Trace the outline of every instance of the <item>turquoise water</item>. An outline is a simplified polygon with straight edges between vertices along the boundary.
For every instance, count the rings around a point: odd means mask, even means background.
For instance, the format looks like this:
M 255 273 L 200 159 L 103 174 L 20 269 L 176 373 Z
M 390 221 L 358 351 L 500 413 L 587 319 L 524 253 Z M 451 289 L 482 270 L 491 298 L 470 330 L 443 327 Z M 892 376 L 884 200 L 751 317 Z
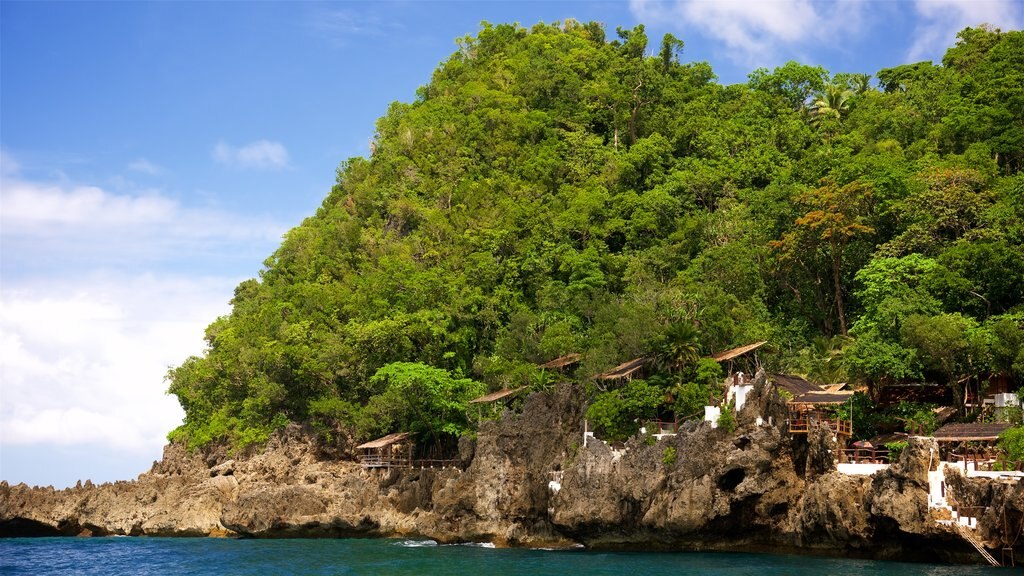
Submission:
M 869 575 L 930 576 L 992 574 L 992 568 L 976 566 L 949 566 L 753 554 L 699 553 L 612 553 L 581 551 L 553 551 L 487 548 L 478 546 L 437 546 L 430 542 L 391 540 L 247 540 L 135 538 L 45 538 L 37 539 L 0 539 L 0 575 L 179 575 L 200 576 L 247 575 L 313 576 L 358 575 L 460 575 L 483 576 L 527 575 L 574 575 L 589 576 L 631 574 L 658 576 L 718 575 L 741 576 L 811 576 Z

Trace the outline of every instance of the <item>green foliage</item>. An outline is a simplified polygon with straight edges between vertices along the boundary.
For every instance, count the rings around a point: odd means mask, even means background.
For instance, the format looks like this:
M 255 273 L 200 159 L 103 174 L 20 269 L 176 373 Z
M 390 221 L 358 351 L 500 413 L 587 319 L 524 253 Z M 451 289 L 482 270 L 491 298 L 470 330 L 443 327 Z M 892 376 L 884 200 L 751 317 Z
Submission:
M 555 385 L 534 367 L 556 356 L 579 352 L 583 360 L 563 377 L 585 381 L 628 358 L 661 357 L 665 380 L 617 399 L 597 398 L 593 406 L 613 436 L 629 435 L 633 419 L 658 411 L 667 395 L 678 412 L 697 412 L 723 376 L 697 359 L 704 354 L 764 339 L 773 342 L 759 353 L 768 366 L 796 368 L 824 381 L 856 380 L 873 387 L 910 379 L 981 382 L 996 371 L 1024 385 L 1020 277 L 1024 272 L 1024 108 L 1024 32 L 966 28 L 941 64 L 919 63 L 878 71 L 879 91 L 861 71 L 835 73 L 795 62 L 751 73 L 748 85 L 720 86 L 707 63 L 681 61 L 683 42 L 667 34 L 653 50 L 643 25 L 606 34 L 602 24 L 569 22 L 532 26 L 482 24 L 406 103 L 393 103 L 378 121 L 372 155 L 340 162 L 336 182 L 317 211 L 289 232 L 257 277 L 238 284 L 229 313 L 206 328 L 206 351 L 168 371 L 168 389 L 185 409 L 185 421 L 171 436 L 190 445 L 256 443 L 287 422 L 311 422 L 322 430 L 365 435 L 412 428 L 424 439 L 468 431 L 461 404 L 472 390 Z
M 632 380 L 621 388 L 598 394 L 587 410 L 586 415 L 596 434 L 606 440 L 622 441 L 637 433 L 643 420 L 654 417 L 664 397 L 661 389 L 642 380 Z
M 465 378 L 454 378 L 447 371 L 418 363 L 399 362 L 386 365 L 376 372 L 369 382 L 379 393 L 370 398 L 365 408 L 365 425 L 360 431 L 364 437 L 380 435 L 397 431 L 410 431 L 423 440 L 439 441 L 443 436 L 457 437 L 469 431 L 469 423 L 466 416 L 467 401 L 483 394 L 485 389 L 481 383 Z
M 898 460 L 903 451 L 908 447 L 908 441 L 894 441 L 883 444 L 889 452 L 889 462 L 894 462 Z
M 735 431 L 737 423 L 735 418 L 733 405 L 731 403 L 726 405 L 721 406 L 721 412 L 717 421 L 717 427 L 727 433 L 731 433 Z
M 662 458 L 662 462 L 665 467 L 671 467 L 675 465 L 678 457 L 676 448 L 672 446 L 669 446 L 664 449 Z
M 1012 427 L 1002 432 L 999 437 L 999 446 L 1005 453 L 1009 461 L 1020 461 L 1024 460 L 1024 427 L 1018 426 Z

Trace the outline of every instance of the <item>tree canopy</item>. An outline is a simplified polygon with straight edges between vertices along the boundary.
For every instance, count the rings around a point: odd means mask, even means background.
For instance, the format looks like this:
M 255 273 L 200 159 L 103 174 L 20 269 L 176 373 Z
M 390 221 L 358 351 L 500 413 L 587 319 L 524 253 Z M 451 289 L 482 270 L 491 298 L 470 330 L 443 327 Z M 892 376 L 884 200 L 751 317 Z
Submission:
M 876 72 L 880 89 L 873 89 L 864 70 L 836 73 L 794 62 L 753 72 L 747 85 L 722 86 L 706 62 L 685 62 L 684 42 L 668 35 L 652 57 L 643 25 L 608 36 L 600 24 L 570 22 L 532 26 L 483 24 L 476 36 L 466 36 L 409 103 L 394 102 L 377 123 L 372 156 L 342 161 L 334 184 L 316 213 L 288 232 L 259 275 L 237 286 L 231 312 L 206 328 L 207 351 L 168 371 L 169 390 L 185 408 L 185 423 L 172 434 L 195 445 L 224 440 L 237 444 L 256 443 L 287 422 L 325 422 L 363 435 L 384 431 L 373 420 L 432 436 L 465 432 L 464 403 L 475 392 L 539 383 L 536 364 L 573 351 L 583 355 L 576 377 L 584 381 L 626 359 L 659 355 L 671 373 L 703 355 L 759 340 L 770 341 L 761 358 L 776 370 L 834 370 L 837 357 L 848 375 L 872 385 L 917 378 L 953 383 L 1000 373 L 1020 384 L 1024 375 L 1024 174 L 1024 33 L 966 28 L 941 64 L 924 62 Z M 700 377 L 665 377 L 670 399 L 701 397 Z M 650 411 L 656 379 L 618 393 Z M 620 429 L 622 418 L 608 408 L 608 426 Z

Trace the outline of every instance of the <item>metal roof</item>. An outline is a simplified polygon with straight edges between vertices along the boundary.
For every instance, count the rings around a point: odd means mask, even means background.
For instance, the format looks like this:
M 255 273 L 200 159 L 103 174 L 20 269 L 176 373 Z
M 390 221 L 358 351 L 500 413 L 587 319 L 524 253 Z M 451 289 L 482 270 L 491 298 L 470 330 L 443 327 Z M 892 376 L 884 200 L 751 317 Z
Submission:
M 468 401 L 468 403 L 491 403 L 519 392 L 525 389 L 527 387 L 519 387 L 521 388 L 511 389 L 506 388 Z
M 386 447 L 409 438 L 411 433 L 405 432 L 401 432 L 399 433 L 393 433 L 378 439 L 367 442 L 356 447 L 356 449 L 373 449 Z
M 933 433 L 935 440 L 942 442 L 977 441 L 992 441 L 997 439 L 1001 433 L 1011 426 L 1008 422 L 999 422 L 997 423 L 979 423 L 957 424 L 946 424 Z
M 755 343 L 720 352 L 711 356 L 712 359 L 719 362 L 727 361 L 757 349 L 766 343 L 768 341 L 760 341 Z

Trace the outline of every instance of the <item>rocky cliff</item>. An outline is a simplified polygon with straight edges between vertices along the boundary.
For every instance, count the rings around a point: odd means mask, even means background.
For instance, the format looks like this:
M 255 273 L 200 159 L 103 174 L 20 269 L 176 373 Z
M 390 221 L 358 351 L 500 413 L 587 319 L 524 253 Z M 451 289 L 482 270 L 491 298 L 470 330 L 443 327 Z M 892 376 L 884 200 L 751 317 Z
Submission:
M 928 508 L 929 441 L 914 441 L 893 466 L 872 476 L 848 476 L 834 471 L 835 440 L 825 432 L 794 438 L 783 428 L 784 404 L 764 386 L 758 386 L 740 414 L 735 432 L 692 422 L 677 434 L 656 441 L 650 436 L 635 437 L 619 452 L 593 437 L 584 444 L 581 426 L 584 402 L 581 390 L 568 386 L 529 396 L 522 411 L 482 425 L 476 440 L 462 445 L 463 466 L 435 469 L 367 470 L 350 461 L 336 459 L 315 436 L 293 427 L 276 436 L 258 453 L 230 457 L 222 451 L 190 453 L 174 443 L 165 448 L 163 459 L 136 480 L 95 486 L 90 483 L 63 491 L 0 484 L 0 535 L 106 535 L 291 537 L 416 536 L 445 542 L 488 541 L 504 546 L 565 546 L 579 544 L 597 548 L 756 550 L 925 560 L 974 561 L 977 556 L 957 535 L 937 523 Z M 1019 525 L 1024 504 L 1024 491 L 1019 486 L 948 480 L 960 503 L 989 506 L 978 531 L 994 548 L 1014 539 L 1003 528 L 1008 513 Z

